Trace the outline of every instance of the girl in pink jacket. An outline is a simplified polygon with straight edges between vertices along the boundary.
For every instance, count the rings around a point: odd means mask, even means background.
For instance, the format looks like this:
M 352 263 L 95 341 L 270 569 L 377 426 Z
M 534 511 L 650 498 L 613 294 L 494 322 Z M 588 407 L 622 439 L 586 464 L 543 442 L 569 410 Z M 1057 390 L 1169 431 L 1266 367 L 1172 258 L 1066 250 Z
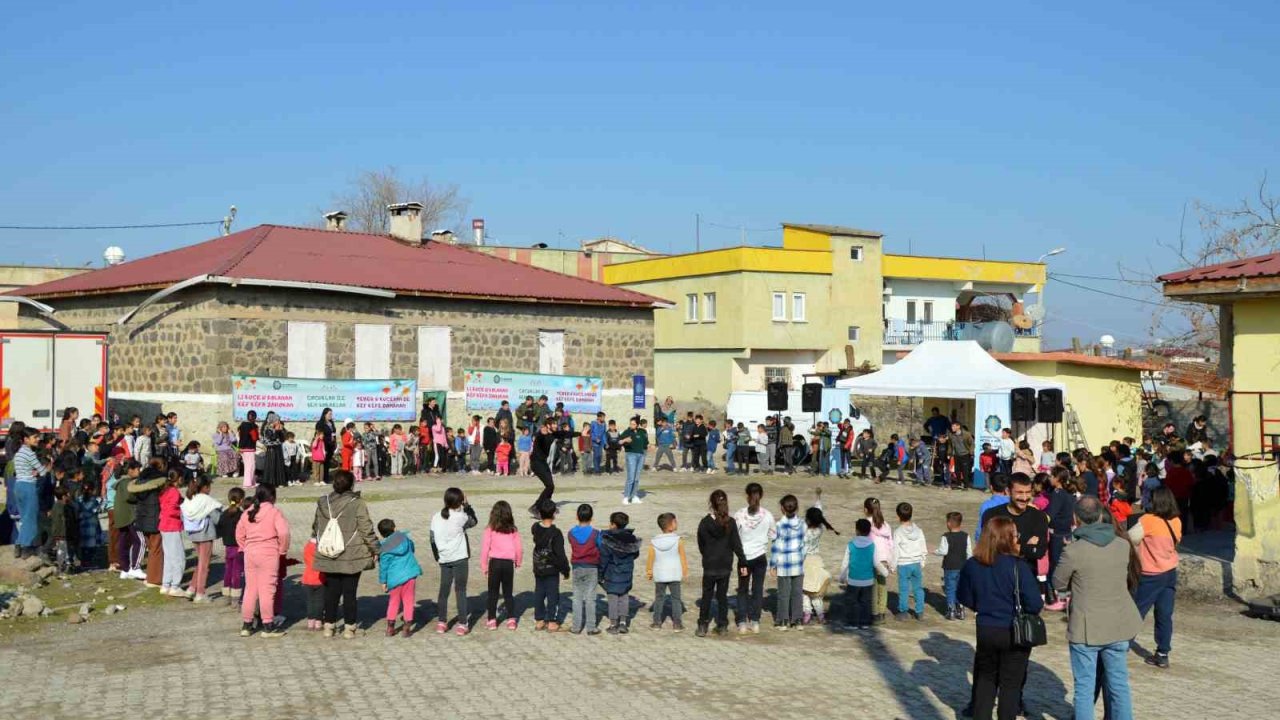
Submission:
M 872 526 L 870 536 L 876 547 L 875 554 L 877 558 L 885 558 L 890 568 L 896 568 L 896 553 L 893 540 L 893 530 L 884 518 L 879 499 L 870 497 L 864 501 L 864 512 Z M 887 612 L 888 593 L 887 578 L 876 574 L 873 596 L 873 620 L 879 622 L 884 620 Z
M 488 580 L 486 629 L 497 630 L 497 602 L 500 588 L 503 595 L 507 618 L 506 625 L 509 630 L 517 629 L 516 611 L 513 598 L 514 571 L 522 565 L 523 553 L 521 537 L 516 528 L 511 506 L 505 501 L 499 501 L 492 507 L 489 523 L 483 534 L 480 562 L 482 571 Z
M 182 492 L 178 488 L 182 475 L 176 470 L 170 470 L 166 482 L 159 493 L 158 500 L 160 510 L 158 524 L 163 554 L 161 594 L 176 597 L 191 598 L 182 588 L 181 583 L 185 568 L 185 548 L 183 540 L 183 525 L 181 513 Z
M 262 635 L 266 637 L 276 637 L 284 634 L 284 630 L 274 624 L 275 597 L 284 557 L 288 551 L 290 539 L 290 528 L 283 515 L 275 506 L 275 488 L 261 483 L 257 488 L 252 508 L 242 515 L 236 529 L 236 536 L 245 562 L 245 584 L 242 608 L 242 626 L 240 637 L 247 637 L 252 634 L 255 609 L 261 615 L 263 624 Z

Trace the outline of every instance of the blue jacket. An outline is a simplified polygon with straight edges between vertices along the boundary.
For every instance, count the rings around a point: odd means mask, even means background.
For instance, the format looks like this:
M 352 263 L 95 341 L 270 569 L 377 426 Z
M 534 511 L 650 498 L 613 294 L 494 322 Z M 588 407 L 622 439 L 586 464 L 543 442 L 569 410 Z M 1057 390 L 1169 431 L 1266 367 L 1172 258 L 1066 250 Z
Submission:
M 590 436 L 591 442 L 594 447 L 602 447 L 605 443 L 607 436 L 607 423 L 596 420 L 590 424 Z
M 962 568 L 957 587 L 957 598 L 961 604 L 975 611 L 977 625 L 1012 628 L 1015 611 L 1014 598 L 1014 578 L 1017 573 L 1022 606 L 1025 613 L 1038 614 L 1043 606 L 1038 582 L 1028 563 L 1009 555 L 1000 555 L 993 566 L 982 565 L 976 558 L 969 558 Z
M 397 531 L 380 542 L 379 565 L 379 582 L 390 590 L 400 586 L 422 574 L 421 568 L 414 554 L 414 543 L 406 532 Z
M 630 528 L 604 530 L 600 535 L 599 540 L 600 557 L 599 582 L 608 594 L 624 595 L 630 592 L 633 582 L 635 559 L 639 556 L 640 542 Z
M 1009 503 L 1009 495 L 992 495 L 983 502 L 980 507 L 974 533 L 975 544 L 980 539 L 983 521 L 983 516 L 991 509 Z
M 706 442 L 708 451 L 713 452 L 718 448 L 721 440 L 721 432 L 717 429 L 710 429 L 707 434 L 707 438 Z
M 675 433 L 669 425 L 657 430 L 656 436 L 657 446 L 669 446 L 674 444 L 675 440 Z

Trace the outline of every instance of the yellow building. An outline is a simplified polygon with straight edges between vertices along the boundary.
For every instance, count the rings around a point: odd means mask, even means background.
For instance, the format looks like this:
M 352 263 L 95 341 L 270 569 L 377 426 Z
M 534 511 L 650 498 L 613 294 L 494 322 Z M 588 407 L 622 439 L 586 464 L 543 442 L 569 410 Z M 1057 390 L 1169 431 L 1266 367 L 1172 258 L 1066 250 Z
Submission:
M 971 302 L 979 297 L 1008 296 L 1013 307 L 1020 308 L 1024 295 L 1042 290 L 1045 275 L 1043 264 L 884 255 L 881 233 L 840 226 L 783 223 L 782 247 L 734 247 L 689 254 L 618 262 L 603 268 L 603 281 L 666 299 L 675 307 L 655 311 L 655 391 L 683 401 L 701 400 L 719 407 L 733 391 L 762 391 L 769 381 L 787 381 L 794 390 L 808 374 L 836 374 L 865 365 L 877 367 L 926 339 L 945 339 L 939 333 L 955 335 Z M 1038 350 L 1038 336 L 1033 344 L 1015 345 L 1016 350 Z
M 1280 591 L 1280 472 L 1276 459 L 1280 441 L 1280 253 L 1168 274 L 1160 277 L 1166 298 L 1217 305 L 1221 332 L 1220 372 L 1230 376 L 1231 450 L 1236 457 L 1235 520 L 1237 529 L 1232 579 L 1238 588 L 1257 587 L 1269 592 Z

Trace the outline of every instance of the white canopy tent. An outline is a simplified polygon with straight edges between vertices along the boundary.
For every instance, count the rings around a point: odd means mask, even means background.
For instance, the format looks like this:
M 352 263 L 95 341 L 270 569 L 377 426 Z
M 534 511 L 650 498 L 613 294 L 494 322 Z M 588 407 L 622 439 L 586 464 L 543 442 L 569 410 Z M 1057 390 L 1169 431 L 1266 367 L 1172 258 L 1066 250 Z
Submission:
M 1061 383 L 1025 375 L 1002 365 L 975 341 L 925 341 L 901 360 L 879 371 L 862 376 L 842 379 L 836 382 L 836 387 L 849 390 L 853 395 L 874 396 L 906 396 L 935 398 L 974 399 L 981 393 L 1008 392 L 1014 388 L 1055 389 L 1065 391 L 1065 386 Z

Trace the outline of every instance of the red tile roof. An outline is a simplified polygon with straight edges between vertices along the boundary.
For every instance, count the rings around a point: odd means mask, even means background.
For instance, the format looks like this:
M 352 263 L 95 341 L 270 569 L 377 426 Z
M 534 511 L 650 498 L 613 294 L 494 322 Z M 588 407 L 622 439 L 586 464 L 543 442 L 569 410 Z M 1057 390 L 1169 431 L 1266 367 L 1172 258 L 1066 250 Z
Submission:
M 20 289 L 18 293 L 30 298 L 51 298 L 159 288 L 199 275 L 266 280 L 321 283 L 381 289 L 410 295 L 459 296 L 487 299 L 646 307 L 666 301 L 647 295 L 498 258 L 437 241 L 416 245 L 380 235 L 261 224 L 240 232 L 95 271 Z
M 1184 270 L 1159 276 L 1157 280 L 1169 284 L 1215 280 L 1228 280 L 1255 277 L 1280 276 L 1280 252 L 1236 260 L 1208 266 Z
M 1161 366 L 1154 363 L 1137 360 L 1113 357 L 1090 355 L 1066 351 L 1038 352 L 1023 352 L 991 353 L 992 357 L 1003 363 L 1016 362 L 1046 361 L 1086 366 L 1091 366 L 1121 368 L 1142 371 L 1157 371 Z

